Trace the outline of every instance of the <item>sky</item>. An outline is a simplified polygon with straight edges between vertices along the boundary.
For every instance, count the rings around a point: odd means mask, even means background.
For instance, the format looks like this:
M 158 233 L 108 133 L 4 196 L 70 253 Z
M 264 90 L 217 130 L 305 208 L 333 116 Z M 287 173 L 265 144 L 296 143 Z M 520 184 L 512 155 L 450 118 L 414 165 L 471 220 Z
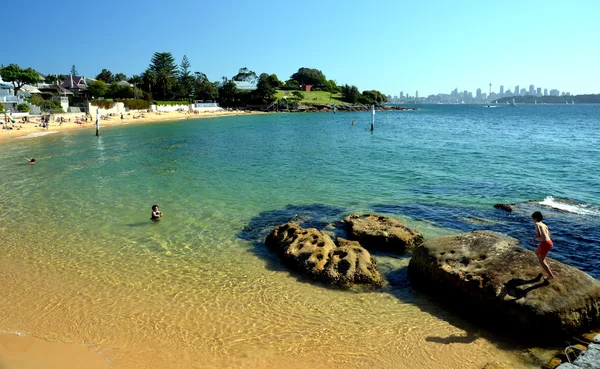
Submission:
M 45 74 L 68 74 L 74 64 L 80 75 L 94 78 L 104 67 L 115 73 L 140 74 L 148 67 L 153 52 L 171 52 L 179 63 L 186 54 L 193 70 L 203 72 L 213 81 L 234 76 L 242 66 L 259 73 L 275 73 L 283 81 L 301 67 L 316 68 L 338 83 L 356 85 L 360 91 L 374 89 L 394 96 L 403 91 L 412 95 L 419 90 L 419 96 L 449 92 L 455 88 L 474 92 L 479 87 L 485 92 L 498 90 L 500 85 L 512 90 L 515 85 L 554 88 L 574 94 L 600 93 L 600 1 L 592 0 L 451 1 L 441 0 L 418 1 L 388 0 L 321 0 L 287 1 L 189 0 L 151 1 L 145 0 L 62 1 L 30 0 L 24 10 L 24 2 L 8 1 L 0 7 L 5 23 L 0 51 L 0 65 L 15 63 L 23 67 L 31 67 Z

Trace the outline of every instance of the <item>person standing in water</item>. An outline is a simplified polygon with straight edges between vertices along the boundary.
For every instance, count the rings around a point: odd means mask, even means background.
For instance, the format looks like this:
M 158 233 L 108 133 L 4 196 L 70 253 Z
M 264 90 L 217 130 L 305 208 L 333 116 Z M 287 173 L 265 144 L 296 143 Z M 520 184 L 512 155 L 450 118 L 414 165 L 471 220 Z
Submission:
M 535 243 L 535 240 L 539 238 L 540 242 L 535 252 L 538 257 L 539 262 L 544 271 L 547 273 L 547 277 L 544 278 L 548 281 L 554 279 L 554 275 L 550 269 L 548 264 L 546 260 L 545 260 L 548 253 L 553 247 L 553 243 L 550 237 L 550 233 L 547 225 L 542 222 L 543 218 L 541 212 L 537 211 L 532 214 L 532 218 L 534 222 L 536 234 L 533 238 L 533 242 Z
M 151 220 L 153 221 L 157 221 L 161 220 L 159 218 L 163 216 L 163 213 L 159 211 L 159 209 L 158 205 L 153 205 L 152 207 L 152 211 Z

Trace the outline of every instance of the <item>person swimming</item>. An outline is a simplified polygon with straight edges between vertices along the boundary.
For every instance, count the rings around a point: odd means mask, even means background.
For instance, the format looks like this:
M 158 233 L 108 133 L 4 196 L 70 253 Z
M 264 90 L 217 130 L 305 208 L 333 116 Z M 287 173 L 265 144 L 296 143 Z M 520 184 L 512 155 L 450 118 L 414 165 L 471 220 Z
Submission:
M 31 158 L 31 159 L 26 158 L 26 159 L 29 163 L 30 164 L 32 165 L 36 163 L 36 159 L 35 158 Z
M 152 211 L 151 220 L 153 221 L 157 221 L 161 220 L 159 218 L 163 216 L 163 214 L 159 209 L 158 205 L 153 205 L 152 207 Z

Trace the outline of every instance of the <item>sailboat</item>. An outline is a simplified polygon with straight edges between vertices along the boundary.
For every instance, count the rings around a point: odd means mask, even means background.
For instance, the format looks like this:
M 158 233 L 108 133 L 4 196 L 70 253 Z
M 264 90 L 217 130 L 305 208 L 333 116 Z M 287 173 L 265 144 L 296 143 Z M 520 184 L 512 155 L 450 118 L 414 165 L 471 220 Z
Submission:
M 512 102 L 513 103 L 509 105 L 514 106 L 515 106 L 515 100 L 513 97 Z
M 573 99 L 571 104 L 574 104 L 574 100 Z
M 534 100 L 534 104 L 537 104 L 537 100 Z

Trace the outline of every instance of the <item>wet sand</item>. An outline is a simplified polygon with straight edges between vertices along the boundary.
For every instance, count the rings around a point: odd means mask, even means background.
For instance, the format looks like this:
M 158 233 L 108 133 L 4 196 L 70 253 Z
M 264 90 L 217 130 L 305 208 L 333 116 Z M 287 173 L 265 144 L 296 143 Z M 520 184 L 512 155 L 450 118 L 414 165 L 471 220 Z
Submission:
M 11 334 L 0 334 L 0 369 L 77 369 L 81 368 L 94 369 L 110 369 L 111 367 L 109 363 L 92 349 L 88 347 L 80 345 L 48 342 L 34 337 L 22 336 Z

